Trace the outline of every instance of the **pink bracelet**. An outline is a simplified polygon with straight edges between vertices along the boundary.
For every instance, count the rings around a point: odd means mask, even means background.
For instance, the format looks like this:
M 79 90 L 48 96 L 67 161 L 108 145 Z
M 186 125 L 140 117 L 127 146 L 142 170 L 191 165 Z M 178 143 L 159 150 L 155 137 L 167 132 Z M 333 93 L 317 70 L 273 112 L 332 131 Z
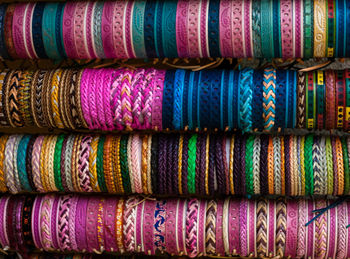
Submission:
M 188 42 L 187 27 L 188 29 L 187 22 L 189 2 L 190 1 L 184 0 L 179 0 L 177 4 L 176 19 L 176 39 L 177 51 L 180 58 L 184 58 L 189 57 L 188 49 L 187 48 Z
M 139 135 L 138 134 L 134 134 L 131 138 L 131 154 L 130 152 L 131 159 L 131 163 L 132 167 L 131 168 L 131 172 L 133 176 L 135 189 L 136 193 L 143 193 L 141 175 L 141 158 L 142 142 Z
M 166 231 L 165 235 L 166 245 L 166 249 L 169 254 L 172 255 L 178 254 L 177 249 L 176 243 L 177 229 L 177 210 L 179 203 L 179 199 L 170 199 L 167 204 L 166 223 Z
M 134 97 L 133 100 L 132 111 L 133 121 L 132 128 L 135 129 L 141 129 L 141 124 L 143 123 L 142 110 L 142 102 L 144 97 L 143 94 L 143 90 L 145 83 L 145 71 L 144 69 L 140 69 L 135 72 L 133 77 L 132 80 L 132 87 L 133 91 L 132 96 Z
M 143 220 L 143 240 L 144 250 L 147 255 L 154 255 L 153 242 L 153 233 L 154 215 L 155 201 L 146 199 L 144 202 L 145 203 L 144 207 Z M 168 252 L 171 253 L 170 249 Z M 167 228 L 168 230 L 168 226 L 167 224 Z M 167 221 L 168 223 L 168 218 Z
M 79 196 L 75 195 L 72 197 L 71 204 L 71 205 L 69 217 L 69 232 L 70 246 L 69 250 L 76 251 L 78 251 L 78 248 L 75 236 L 76 236 L 75 231 L 76 233 L 75 222 L 75 221 L 77 213 L 77 208 Z
M 26 4 L 24 3 L 20 3 L 15 5 L 14 13 L 13 14 L 12 27 L 13 35 L 12 33 L 13 39 L 14 47 L 17 54 L 19 58 L 27 58 L 25 47 L 25 42 L 24 38 L 25 36 L 24 32 L 25 28 L 25 24 L 24 17 L 26 9 Z
M 118 251 L 118 248 L 116 242 L 116 218 L 117 206 L 118 200 L 117 200 L 113 197 L 109 197 L 105 199 L 104 216 L 104 231 L 103 229 L 104 234 L 105 250 L 108 252 L 114 252 Z
M 101 23 L 102 25 L 101 31 L 102 43 L 106 58 L 114 58 L 115 54 L 114 52 L 113 31 L 113 26 L 112 26 L 114 23 L 113 19 L 114 5 L 115 3 L 111 1 L 106 1 L 104 4 Z
M 93 129 L 92 121 L 91 119 L 89 105 L 91 99 L 89 99 L 90 93 L 91 91 L 90 86 L 90 82 L 94 82 L 90 78 L 92 75 L 94 71 L 93 69 L 84 69 L 82 73 L 81 81 L 80 86 L 80 93 L 82 110 L 84 118 L 89 128 L 89 129 Z
M 135 250 L 135 230 L 136 210 L 136 206 L 140 200 L 136 197 L 132 196 L 126 200 L 123 218 L 123 224 L 124 246 L 127 252 L 134 252 Z
M 233 52 L 232 39 L 233 39 L 232 32 L 233 31 L 231 21 L 232 23 L 232 4 L 231 0 L 221 0 L 220 3 L 219 19 L 220 23 L 219 29 L 220 39 L 220 48 L 222 56 L 223 57 L 231 57 L 233 56 Z
M 347 236 L 346 221 L 347 223 L 346 214 L 346 204 L 344 201 L 343 203 L 337 206 L 338 215 L 337 220 L 338 218 L 338 227 L 337 225 L 338 231 L 338 243 L 336 247 L 337 249 L 336 258 L 346 258 L 346 254 Z
M 114 44 L 113 55 L 117 56 L 122 59 L 126 59 L 129 58 L 127 52 L 126 46 L 124 44 L 124 40 L 125 34 L 124 30 L 125 22 L 125 10 L 127 6 L 128 2 L 129 1 L 118 0 L 113 2 L 113 46 Z
M 44 136 L 42 135 L 36 138 L 33 148 L 32 157 L 32 171 L 34 184 L 36 188 L 39 192 L 45 192 L 44 188 L 43 188 L 41 180 L 40 163 L 40 157 L 42 145 L 44 138 Z
M 315 221 L 313 221 L 313 222 L 309 224 L 306 230 L 307 232 L 307 249 L 306 254 L 307 258 L 309 257 L 313 257 L 314 253 L 314 241 L 315 225 Z M 314 201 L 310 200 L 307 201 L 308 222 L 313 219 L 315 213 L 311 212 L 315 209 L 314 205 Z
M 143 201 L 144 202 L 140 202 L 136 207 L 135 234 L 135 242 L 136 252 L 141 253 L 139 252 L 144 253 L 145 251 L 143 237 L 143 232 L 144 218 L 143 216 L 145 207 L 145 202 Z
M 123 130 L 122 116 L 121 107 L 121 82 L 123 77 L 124 71 L 124 69 L 116 69 L 116 74 L 113 80 L 111 92 L 111 108 L 114 113 L 113 115 L 114 121 L 114 125 L 115 129 L 119 130 Z
M 286 238 L 286 242 L 285 255 L 289 257 L 295 258 L 296 256 L 297 244 L 297 236 L 298 216 L 298 206 L 296 201 L 294 200 L 290 200 L 287 204 L 287 223 Z
M 198 255 L 206 255 L 206 248 L 205 243 L 206 245 L 205 236 L 206 232 L 205 230 L 206 222 L 206 217 L 207 203 L 205 200 L 201 200 L 199 206 L 197 221 L 197 233 L 198 233 L 197 237 Z
M 99 200 L 98 207 L 98 211 L 96 219 L 97 221 L 97 235 L 98 247 L 97 251 L 101 252 L 101 253 L 105 250 L 104 227 L 105 222 L 103 221 L 105 206 L 105 198 L 103 197 L 102 196 Z
M 98 77 L 97 76 L 100 72 L 100 70 L 92 70 L 90 75 L 89 80 L 87 83 L 88 93 L 88 98 L 89 112 L 90 113 L 86 116 L 90 118 L 91 125 L 90 129 L 100 129 L 101 127 L 98 118 L 97 103 L 98 101 L 96 92 L 97 90 L 95 86 L 97 83 L 96 81 Z
M 247 230 L 248 230 L 247 235 L 247 244 L 248 242 L 247 251 L 247 255 L 251 255 L 252 254 L 256 256 L 257 256 L 257 252 L 255 244 L 256 244 L 255 239 L 256 241 L 256 220 L 255 218 L 257 214 L 256 213 L 256 202 L 252 200 L 248 200 L 248 204 L 246 217 L 250 218 L 249 219 Z
M 64 48 L 68 57 L 71 58 L 77 58 L 75 54 L 76 52 L 74 41 L 74 19 L 75 9 L 77 2 L 67 2 L 64 8 L 63 19 L 62 26 L 63 24 L 62 30 L 63 36 L 62 34 L 64 44 Z
M 186 228 L 186 222 L 187 204 L 187 200 L 185 199 L 180 199 L 177 209 L 177 218 L 176 223 L 177 221 L 177 228 L 176 226 L 177 231 L 176 233 L 177 253 L 181 255 L 187 255 L 186 242 L 186 231 L 184 231 Z
M 253 56 L 252 45 L 252 29 L 251 22 L 252 12 L 251 14 L 252 6 L 252 1 L 250 0 L 245 0 L 244 3 L 244 15 L 243 13 L 244 21 L 244 34 L 242 38 L 243 42 L 243 46 L 244 46 L 243 50 L 245 51 L 243 55 L 248 58 Z
M 87 11 L 87 8 L 88 2 L 84 2 L 80 1 L 75 3 L 77 4 L 76 5 L 74 15 L 74 39 L 76 50 L 75 57 L 79 59 L 82 59 L 91 58 L 89 55 L 86 38 L 86 30 L 91 28 L 86 28 L 86 19 L 85 15 Z
M 240 201 L 235 199 L 231 199 L 230 201 L 229 208 L 229 234 L 228 232 L 229 240 L 229 249 L 232 255 L 240 255 L 240 205 Z
M 247 236 L 249 228 L 247 226 L 249 222 L 247 222 L 247 214 L 248 204 L 247 200 L 241 200 L 240 203 L 240 220 L 239 218 L 240 224 L 239 223 L 240 229 L 240 246 L 241 255 L 244 256 L 248 255 L 247 242 Z
M 52 243 L 51 222 L 51 212 L 55 196 L 54 194 L 47 194 L 49 195 L 45 195 L 42 204 L 40 214 L 40 226 L 42 243 L 43 249 L 46 251 L 52 251 L 53 249 Z
M 275 215 L 276 217 L 275 212 L 276 209 L 275 202 L 274 200 L 270 200 L 268 203 L 268 224 L 267 222 L 268 230 L 268 242 L 267 246 L 268 252 L 267 250 L 269 257 L 270 255 L 275 256 L 275 243 L 276 231 L 275 220 L 276 222 Z
M 51 224 L 52 241 L 53 249 L 57 251 L 58 249 L 59 251 L 58 239 L 57 234 L 57 230 L 56 225 L 57 227 L 57 221 L 59 200 L 59 196 L 57 195 L 55 195 L 53 204 L 51 214 L 52 215 Z
M 142 129 L 151 129 L 152 127 L 152 110 L 153 98 L 154 92 L 153 94 L 154 84 L 154 79 L 156 71 L 155 69 L 147 69 L 146 72 L 146 83 L 144 87 L 144 91 L 143 94 L 144 98 L 144 102 L 142 104 L 142 110 L 143 124 Z
M 303 6 L 301 0 L 296 0 L 292 2 L 294 6 L 293 8 L 294 20 L 294 31 L 295 35 L 294 40 L 295 50 L 294 57 L 302 57 L 302 55 L 301 51 L 303 48 Z
M 96 5 L 96 2 L 92 1 L 90 3 L 90 0 L 87 4 L 87 8 L 85 21 L 86 23 L 84 26 L 85 31 L 87 48 L 88 52 L 89 55 L 87 56 L 91 59 L 95 59 L 98 58 L 97 54 L 95 53 L 94 48 L 94 37 L 100 37 L 100 35 L 93 35 L 94 33 L 94 29 L 90 29 L 93 28 L 94 9 Z M 100 58 L 102 58 L 103 57 L 98 57 Z
M 153 92 L 152 114 L 152 128 L 156 130 L 162 130 L 162 107 L 163 95 L 163 91 L 165 76 L 166 71 L 164 70 L 157 70 L 155 74 L 155 78 Z
M 332 208 L 328 210 L 328 223 L 329 221 L 328 228 L 328 234 L 327 251 L 326 258 L 336 258 L 336 254 L 338 231 L 338 223 L 337 221 L 338 217 L 337 212 L 337 208 Z
M 25 19 L 25 28 L 24 35 L 25 39 L 24 40 L 26 52 L 27 57 L 34 59 L 38 58 L 34 48 L 34 44 L 32 36 L 32 19 L 34 11 L 35 3 L 27 3 L 27 7 Z
M 103 101 L 104 98 L 103 93 L 104 88 L 103 87 L 104 83 L 103 79 L 104 69 L 101 69 L 97 72 L 96 77 L 96 84 L 97 88 L 96 95 L 96 105 L 97 107 L 96 122 L 98 122 L 99 128 L 97 129 L 101 129 L 106 128 L 105 122 L 106 122 Z
M 207 25 L 209 9 L 209 0 L 201 0 L 200 20 L 200 45 L 201 43 L 200 50 L 201 56 L 199 57 L 208 58 L 210 55 L 209 51 L 208 32 L 208 27 Z
M 70 213 L 71 201 L 73 196 L 74 195 L 71 194 L 67 195 L 62 195 L 60 198 L 58 210 L 58 218 L 57 216 L 58 222 L 57 227 L 58 243 L 61 251 L 68 251 L 71 247 L 69 223 L 69 217 Z
M 196 199 L 191 199 L 188 203 L 186 219 L 186 247 L 188 256 L 192 258 L 197 256 L 198 252 L 198 230 L 197 232 L 198 226 L 198 221 L 197 223 L 198 217 L 199 201 Z
M 280 4 L 281 12 L 280 16 L 281 18 L 281 31 L 282 51 L 282 57 L 285 58 L 293 58 L 293 30 L 292 1 L 290 0 L 281 0 Z
M 188 57 L 192 58 L 201 57 L 201 49 L 200 45 L 199 36 L 200 32 L 198 26 L 200 22 L 200 11 L 201 1 L 199 0 L 191 0 L 193 1 L 188 1 L 187 21 L 186 25 L 187 25 L 186 29 L 188 42 L 187 43 L 187 47 L 189 56 Z
M 76 215 L 75 222 L 75 238 L 77 245 L 78 250 L 84 252 L 87 248 L 87 240 L 86 227 L 87 209 L 89 200 L 89 196 L 80 196 L 77 205 Z
M 236 57 L 244 57 L 243 38 L 243 32 L 244 28 L 243 19 L 243 15 L 244 1 L 238 0 L 234 0 L 231 2 L 232 6 L 232 35 L 233 55 Z
M 113 116 L 113 112 L 111 109 L 111 87 L 114 74 L 114 70 L 112 69 L 107 69 L 105 70 L 104 71 L 104 89 L 103 94 L 104 94 L 103 98 L 103 102 L 105 114 L 105 119 L 106 119 L 105 123 L 106 127 L 102 129 L 111 131 L 114 129 Z
M 87 251 L 91 253 L 93 252 L 100 251 L 98 242 L 97 233 L 97 219 L 99 210 L 98 210 L 100 199 L 100 198 L 95 196 L 91 196 L 88 202 L 87 208 L 86 227 L 87 247 Z
M 91 186 L 89 172 L 89 160 L 90 148 L 90 144 L 92 140 L 92 136 L 88 135 L 85 135 L 82 139 L 81 143 L 80 144 L 79 151 L 78 156 L 79 154 L 78 167 L 79 187 L 85 192 L 93 192 L 93 190 Z
M 346 258 L 350 258 L 350 228 L 347 228 L 347 234 L 348 238 L 347 247 L 347 253 Z M 346 225 L 347 227 L 350 223 L 350 208 L 349 203 L 350 201 L 347 201 L 346 203 L 347 209 L 346 207 L 347 213 L 346 218 L 347 220 Z
M 224 256 L 225 252 L 224 250 L 223 237 L 223 229 L 222 225 L 223 221 L 223 200 L 219 200 L 217 204 L 217 215 L 216 220 L 217 218 L 216 225 L 216 251 L 218 256 Z
M 9 242 L 7 237 L 6 230 L 5 228 L 6 224 L 7 213 L 1 213 L 0 216 L 0 243 L 3 249 L 4 248 L 9 246 Z M 10 196 L 5 195 L 7 196 L 2 196 L 0 199 L 0 211 L 4 212 L 6 211 L 6 207 Z
M 297 258 L 301 258 L 305 256 L 306 233 L 306 229 L 305 225 L 307 222 L 307 212 L 306 203 L 308 203 L 304 200 L 299 200 L 298 206 L 299 212 L 298 231 L 297 230 L 298 235 L 297 250 Z
M 133 76 L 133 71 L 126 69 L 124 72 L 123 78 L 121 84 L 121 107 L 123 123 L 125 126 L 126 130 L 131 130 L 132 128 L 131 127 L 133 122 L 132 111 L 132 98 L 131 94 L 133 90 L 132 87 L 131 81 Z
M 133 15 L 133 10 L 135 1 L 128 1 L 127 3 L 125 15 L 126 15 L 125 20 L 124 18 L 125 24 L 124 22 L 125 28 L 125 32 L 123 33 L 124 41 L 126 44 L 126 48 L 127 58 L 136 58 L 135 52 L 134 51 L 132 35 L 132 28 L 131 30 Z
M 42 248 L 42 244 L 41 244 L 39 227 L 40 225 L 39 221 L 40 209 L 42 198 L 44 196 L 38 195 L 40 196 L 36 196 L 34 201 L 33 206 L 31 218 L 32 218 L 31 227 L 32 235 L 34 244 L 37 249 L 38 249 Z M 6 211 L 6 207 L 8 203 L 8 200 L 7 203 L 5 207 L 5 211 Z M 7 215 L 6 217 L 3 219 L 6 219 Z M 9 243 L 7 239 L 8 245 Z M 6 234 L 6 229 L 5 232 Z

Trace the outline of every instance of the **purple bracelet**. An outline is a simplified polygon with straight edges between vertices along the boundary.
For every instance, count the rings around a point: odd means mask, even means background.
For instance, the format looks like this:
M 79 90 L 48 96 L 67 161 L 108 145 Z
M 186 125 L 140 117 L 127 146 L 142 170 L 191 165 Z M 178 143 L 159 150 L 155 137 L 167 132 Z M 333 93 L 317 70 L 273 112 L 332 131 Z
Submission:
M 86 251 L 87 247 L 86 223 L 87 209 L 89 198 L 90 197 L 84 196 L 80 196 L 78 200 L 76 213 L 75 224 L 75 237 L 78 249 L 78 250 L 83 252 Z
M 6 223 L 6 213 L 1 213 L 0 216 L 0 242 L 2 247 L 8 247 L 9 245 L 8 239 L 6 233 L 5 227 Z M 4 196 L 0 198 L 0 211 L 4 212 L 6 211 L 6 207 L 9 199 L 9 196 Z
M 40 195 L 38 196 L 36 196 L 33 206 L 32 215 L 32 232 L 33 240 L 35 245 L 38 249 L 42 248 L 41 240 L 40 237 L 40 233 L 38 228 L 39 226 L 39 222 L 40 208 L 42 200 L 42 196 Z
M 162 130 L 162 110 L 163 92 L 165 76 L 166 71 L 164 70 L 156 70 L 153 88 L 153 93 L 152 114 L 152 128 L 156 130 Z

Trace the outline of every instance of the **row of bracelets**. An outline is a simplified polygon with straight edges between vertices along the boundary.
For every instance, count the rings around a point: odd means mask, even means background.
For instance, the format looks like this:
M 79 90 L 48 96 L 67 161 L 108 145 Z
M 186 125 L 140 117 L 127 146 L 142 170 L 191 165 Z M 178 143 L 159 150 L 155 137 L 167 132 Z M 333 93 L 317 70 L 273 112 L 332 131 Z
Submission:
M 196 195 L 200 196 L 217 195 L 283 195 L 294 196 L 317 195 L 348 195 L 350 190 L 349 152 L 350 138 L 346 137 L 305 135 L 307 136 L 237 135 L 199 134 L 173 134 L 87 135 L 4 135 L 0 137 L 0 192 L 103 192 L 123 194 L 137 193 L 164 195 Z
M 172 129 L 177 130 L 187 129 L 192 130 L 218 129 L 223 130 L 239 129 L 244 132 L 257 131 L 271 132 L 286 128 L 315 129 L 336 129 L 348 131 L 350 127 L 350 71 L 318 71 L 303 73 L 290 70 L 277 70 L 270 68 L 263 70 L 244 69 L 239 71 L 229 70 L 214 70 L 194 72 L 179 69 L 177 70 L 133 69 L 119 68 L 121 69 L 43 70 L 30 71 L 6 70 L 0 73 L 0 127 L 16 127 L 31 126 L 68 129 L 113 130 L 151 129 L 160 130 Z
M 164 57 L 196 58 L 205 57 L 253 57 L 262 58 L 281 57 L 285 58 L 304 57 L 350 57 L 350 32 L 347 28 L 350 22 L 350 2 L 342 0 L 281 0 L 234 0 L 206 0 L 126 1 L 91 2 L 87 1 L 60 3 L 34 3 L 0 4 L 0 57 L 5 58 L 42 58 L 61 59 L 66 57 L 75 59 L 114 58 L 124 59 L 131 58 Z
M 316 218 L 314 211 L 323 209 L 327 206 L 332 205 L 332 201 L 323 200 L 287 199 L 268 200 L 264 199 L 225 199 L 209 200 L 192 198 L 188 199 L 146 199 L 142 197 L 91 196 L 70 194 L 66 195 L 47 194 L 37 196 L 25 195 L 0 197 L 0 242 L 3 248 L 16 250 L 24 255 L 35 248 L 51 252 L 81 252 L 100 253 L 104 252 L 125 253 L 138 253 L 152 255 L 166 253 L 174 255 L 186 255 L 190 257 L 203 256 L 231 256 L 235 255 L 264 258 L 284 257 L 297 258 L 307 258 L 311 257 L 346 259 L 350 256 L 349 242 L 350 238 L 350 230 L 346 227 L 350 222 L 350 201 L 344 201 L 336 206 L 332 206 Z

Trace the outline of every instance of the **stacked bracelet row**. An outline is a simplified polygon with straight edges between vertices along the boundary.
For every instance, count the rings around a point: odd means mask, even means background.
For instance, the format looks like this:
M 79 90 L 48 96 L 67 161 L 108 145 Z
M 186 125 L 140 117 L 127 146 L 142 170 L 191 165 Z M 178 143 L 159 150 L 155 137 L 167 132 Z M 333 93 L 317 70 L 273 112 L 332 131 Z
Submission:
M 216 200 L 188 199 L 146 199 L 142 197 L 133 197 L 121 198 L 110 196 L 87 196 L 70 194 L 62 195 L 49 194 L 44 196 L 1 196 L 0 201 L 0 242 L 2 246 L 19 251 L 23 255 L 35 248 L 51 252 L 81 252 L 100 253 L 104 252 L 137 253 L 152 255 L 163 253 L 193 257 L 200 256 L 231 256 L 235 255 L 257 257 L 280 257 L 303 258 L 313 257 L 346 259 L 350 256 L 349 242 L 350 232 L 346 227 L 350 222 L 350 203 L 345 201 L 336 206 L 332 206 L 317 218 L 314 210 L 323 209 L 333 201 L 317 200 L 288 200 L 282 199 L 274 200 L 220 199 Z
M 350 33 L 347 29 L 350 24 L 350 2 L 342 0 L 305 0 L 301 1 L 295 0 L 237 0 L 233 1 L 223 0 L 189 0 L 143 1 L 133 0 L 128 2 L 124 1 L 91 2 L 87 1 L 73 2 L 0 4 L 0 57 L 5 58 L 44 58 L 59 59 L 67 57 L 77 59 L 114 58 L 178 57 L 183 58 L 216 57 L 253 57 L 262 58 L 281 57 L 285 58 L 302 57 L 350 57 Z
M 305 136 L 239 135 L 191 134 L 74 135 L 4 135 L 0 137 L 0 191 L 13 193 L 24 192 L 103 192 L 123 194 L 135 193 L 173 195 L 198 195 L 202 196 L 215 195 L 283 195 L 294 196 L 317 195 L 348 195 L 350 190 L 349 152 L 350 144 L 350 137 L 330 137 L 309 135 Z
M 215 129 L 228 130 L 237 129 L 247 132 L 258 130 L 268 132 L 286 128 L 317 129 L 336 129 L 349 131 L 350 127 L 350 71 L 321 71 L 302 73 L 268 68 L 264 70 L 245 69 L 240 71 L 228 70 L 215 70 L 192 72 L 184 70 L 126 69 L 94 69 L 70 70 L 4 71 L 0 72 L 0 127 L 15 127 L 30 126 L 74 129 L 109 130 L 156 129 L 194 130 Z

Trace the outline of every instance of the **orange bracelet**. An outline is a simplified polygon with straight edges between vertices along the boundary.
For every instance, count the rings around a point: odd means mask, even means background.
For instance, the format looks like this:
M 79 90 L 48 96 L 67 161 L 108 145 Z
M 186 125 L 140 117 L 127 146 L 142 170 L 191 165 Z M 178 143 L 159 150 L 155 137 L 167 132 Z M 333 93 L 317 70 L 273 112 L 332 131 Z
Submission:
M 338 195 L 343 195 L 344 193 L 344 170 L 343 155 L 342 146 L 340 138 L 335 138 L 336 148 L 336 157 L 338 173 Z
M 273 195 L 274 193 L 274 164 L 273 145 L 273 141 L 272 137 L 269 137 L 268 150 L 268 186 L 269 194 Z
M 6 186 L 4 170 L 4 157 L 6 144 L 9 136 L 7 135 L 2 135 L 0 138 L 0 192 L 7 192 L 8 190 L 7 186 Z
M 181 134 L 179 139 L 179 143 L 178 160 L 178 184 L 179 194 L 181 195 L 183 194 L 182 189 L 182 165 L 183 147 L 183 138 L 185 137 Z
M 99 137 L 98 136 L 94 136 L 90 144 L 89 164 L 89 170 L 91 175 L 90 180 L 91 186 L 94 192 L 100 192 L 99 183 L 98 185 L 97 169 L 96 164 L 97 154 L 97 150 L 99 139 Z
M 116 146 L 117 148 L 117 136 L 113 136 L 112 139 L 111 150 L 112 148 L 111 154 L 112 152 L 112 158 L 111 156 L 112 163 L 111 167 L 112 173 L 113 185 L 116 191 L 116 193 L 121 194 L 123 194 L 120 189 L 119 187 L 117 171 L 118 171 L 117 165 L 118 163 L 118 159 L 117 154 L 118 152 Z
M 45 166 L 46 161 L 47 149 L 47 144 L 50 138 L 50 136 L 44 136 L 44 138 L 42 144 L 40 155 L 40 169 L 41 181 L 43 188 L 45 192 L 48 192 L 49 187 L 48 189 L 47 176 L 47 166 Z
M 122 197 L 118 202 L 116 210 L 116 221 L 115 219 L 116 225 L 116 241 L 118 248 L 118 250 L 122 253 L 124 253 L 124 249 L 123 230 L 123 222 L 124 204 L 124 200 Z
M 234 154 L 234 148 L 235 140 L 234 135 L 231 136 L 230 145 L 229 162 L 229 174 L 230 190 L 232 195 L 234 195 L 235 194 L 234 189 L 233 172 Z M 207 155 L 208 157 L 208 154 Z
M 117 164 L 116 169 L 117 181 L 118 187 L 121 193 L 124 193 L 123 181 L 122 178 L 120 162 L 120 142 L 121 136 L 119 135 L 117 136 L 116 137 L 116 150 Z
M 107 135 L 105 140 L 104 147 L 104 156 L 103 163 L 104 173 L 106 181 L 107 188 L 109 193 L 116 193 L 116 189 L 113 182 L 112 173 L 112 166 L 110 153 L 112 142 L 112 137 L 111 135 Z
M 206 165 L 205 170 L 205 184 L 206 194 L 209 195 L 209 185 L 208 187 L 209 183 L 209 149 L 210 139 L 208 134 L 207 133 L 206 144 L 206 156 L 205 167 Z
M 281 137 L 281 195 L 285 195 L 285 160 L 284 143 L 284 137 Z
M 147 182 L 147 178 L 148 160 L 147 162 L 148 155 L 147 157 L 148 151 L 148 135 L 144 135 L 142 138 L 142 143 L 141 162 L 141 175 L 143 192 L 146 194 L 148 194 Z

